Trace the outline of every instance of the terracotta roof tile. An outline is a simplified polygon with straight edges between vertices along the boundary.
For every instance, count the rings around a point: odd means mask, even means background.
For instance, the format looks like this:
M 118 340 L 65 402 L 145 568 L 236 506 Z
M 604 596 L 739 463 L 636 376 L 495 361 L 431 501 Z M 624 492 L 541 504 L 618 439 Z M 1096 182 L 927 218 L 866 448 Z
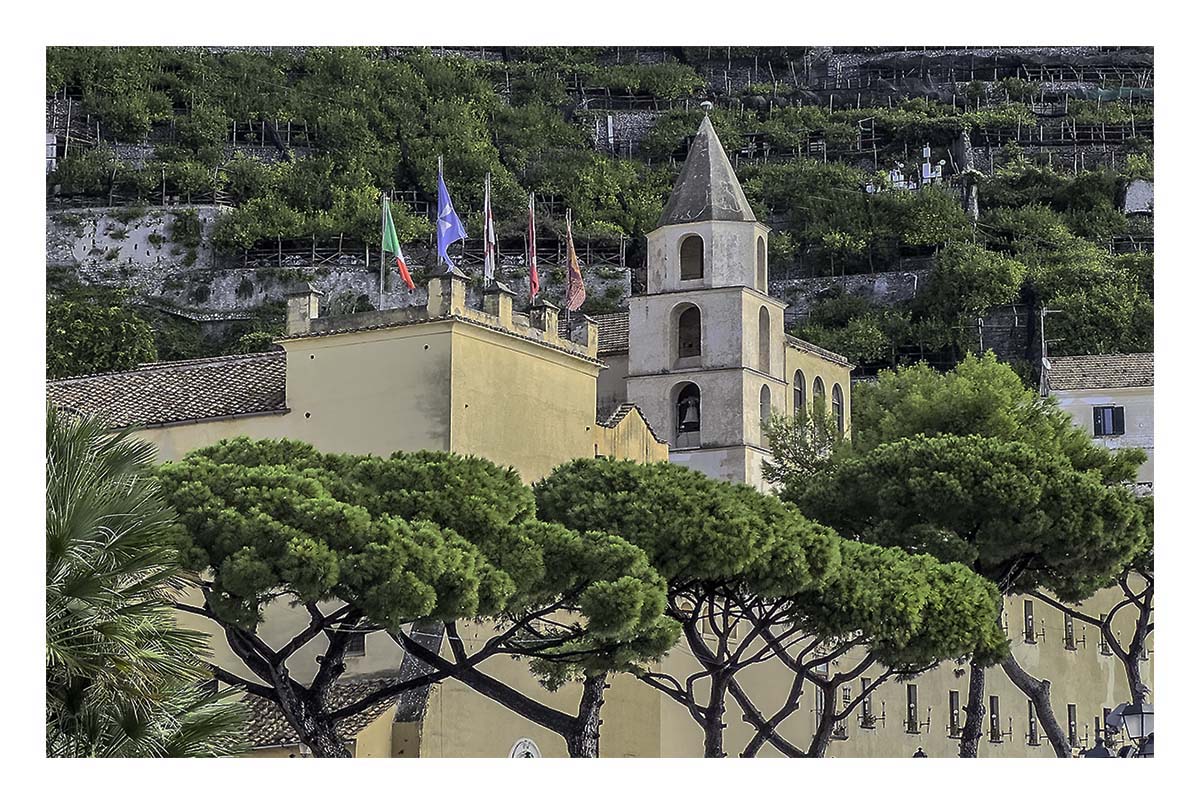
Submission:
M 1134 354 L 1085 355 L 1052 357 L 1048 358 L 1047 377 L 1047 386 L 1051 391 L 1062 390 L 1148 387 L 1154 386 L 1154 353 Z
M 247 741 L 253 748 L 299 745 L 299 737 L 287 722 L 282 711 L 276 703 L 256 695 L 247 695 L 244 700 L 248 713 L 245 728 Z M 358 676 L 336 682 L 330 690 L 328 709 L 332 711 L 360 700 L 383 685 L 399 680 L 395 675 L 381 675 Z M 374 703 L 362 712 L 344 719 L 337 724 L 338 733 L 345 741 L 351 741 L 364 729 L 374 722 L 395 704 L 399 695 L 387 697 Z
M 47 401 L 60 409 L 104 417 L 112 427 L 147 425 L 237 415 L 285 412 L 286 355 L 282 350 L 262 353 L 148 364 L 129 371 L 70 378 L 47 382 Z

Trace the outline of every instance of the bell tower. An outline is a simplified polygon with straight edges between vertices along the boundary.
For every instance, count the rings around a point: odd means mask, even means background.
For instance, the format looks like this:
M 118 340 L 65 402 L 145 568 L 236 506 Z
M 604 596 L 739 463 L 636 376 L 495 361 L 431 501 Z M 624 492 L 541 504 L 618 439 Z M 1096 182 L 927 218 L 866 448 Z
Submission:
M 647 293 L 630 298 L 629 365 L 626 386 L 629 401 L 638 404 L 656 431 L 670 440 L 671 458 L 714 477 L 763 487 L 761 463 L 769 454 L 762 423 L 774 411 L 786 411 L 784 303 L 767 294 L 767 226 L 757 221 L 706 112 L 657 227 L 647 234 Z

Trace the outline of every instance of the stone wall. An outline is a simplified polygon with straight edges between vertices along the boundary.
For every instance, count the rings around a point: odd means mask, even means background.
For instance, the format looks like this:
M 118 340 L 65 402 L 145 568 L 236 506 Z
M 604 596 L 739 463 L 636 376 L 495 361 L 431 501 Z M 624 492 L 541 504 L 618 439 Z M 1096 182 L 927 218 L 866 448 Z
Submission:
M 769 284 L 771 295 L 787 302 L 789 306 L 785 312 L 786 327 L 803 320 L 823 295 L 840 288 L 851 294 L 863 297 L 876 304 L 893 306 L 913 299 L 930 275 L 932 269 L 917 269 L 913 270 L 852 275 L 841 277 L 818 277 L 794 279 L 772 279 Z
M 47 212 L 47 267 L 89 285 L 128 288 L 142 301 L 193 320 L 214 322 L 247 319 L 264 305 L 282 302 L 288 287 L 297 280 L 309 280 L 324 296 L 323 305 L 344 313 L 380 306 L 378 250 L 372 249 L 370 266 L 362 253 L 341 255 L 317 266 L 307 254 L 248 262 L 220 255 L 211 246 L 212 226 L 220 210 L 213 206 L 135 208 L 129 207 L 64 209 Z M 427 244 L 405 245 L 405 252 L 418 286 L 411 292 L 405 288 L 393 263 L 388 265 L 387 288 L 381 303 L 384 309 L 426 305 L 426 291 L 421 280 L 433 263 Z M 630 270 L 615 267 L 583 266 L 589 300 L 604 300 L 609 307 L 624 308 L 630 293 Z M 528 301 L 527 269 L 521 256 L 502 256 L 497 275 L 517 292 L 516 309 L 524 309 Z M 172 239 L 174 216 L 194 212 L 201 224 L 200 245 L 192 247 Z M 560 303 L 564 281 L 562 267 L 544 263 L 539 266 L 544 296 Z M 482 298 L 481 268 L 470 267 L 469 299 L 478 308 Z

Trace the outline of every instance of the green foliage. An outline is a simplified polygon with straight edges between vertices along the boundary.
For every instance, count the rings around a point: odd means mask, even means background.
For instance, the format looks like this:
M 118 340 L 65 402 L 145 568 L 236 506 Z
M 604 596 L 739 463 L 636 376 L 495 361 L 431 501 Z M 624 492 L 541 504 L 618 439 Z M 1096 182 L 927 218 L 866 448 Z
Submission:
M 68 298 L 51 298 L 47 307 L 47 375 L 52 378 L 126 370 L 157 359 L 152 331 L 148 324 L 127 307 L 121 298 L 103 299 L 74 295 Z
M 846 534 L 870 542 L 966 564 L 998 584 L 1006 595 L 1043 587 L 1064 600 L 1079 601 L 1112 582 L 1115 573 L 1137 554 L 1144 537 L 1140 510 L 1129 489 L 1105 483 L 1099 472 L 1077 470 L 1063 454 L 1041 446 L 977 435 L 917 436 L 884 443 L 865 454 L 841 461 L 828 480 L 788 488 L 789 496 L 808 514 Z
M 695 471 L 669 463 L 644 464 L 600 459 L 572 461 L 535 485 L 539 515 L 576 529 L 602 526 L 643 548 L 668 584 L 669 594 L 685 601 L 702 590 L 721 590 L 713 600 L 748 597 L 788 603 L 789 619 L 809 634 L 831 638 L 858 633 L 882 661 L 914 666 L 941 658 L 994 651 L 1005 642 L 994 620 L 998 599 L 993 587 L 964 569 L 872 546 L 849 543 L 803 517 L 790 506 L 746 486 L 714 481 Z
M 1131 482 L 1145 456 L 1138 450 L 1112 452 L 1094 443 L 1051 399 L 1043 398 L 1024 384 L 1014 370 L 989 353 L 981 357 L 967 356 L 951 371 L 943 373 L 922 364 L 881 372 L 875 383 L 855 387 L 853 450 L 863 454 L 880 445 L 916 436 L 975 435 L 1029 444 L 1066 455 L 1072 466 L 1081 471 L 1100 470 L 1107 482 Z
M 70 419 L 51 408 L 47 411 L 46 618 L 46 753 L 58 757 L 161 757 L 230 755 L 240 750 L 243 709 L 223 696 L 203 692 L 200 685 L 210 677 L 203 659 L 207 657 L 207 635 L 179 627 L 171 604 L 193 581 L 179 566 L 171 535 L 172 515 L 151 475 L 152 446 L 109 431 L 102 421 Z
M 1139 551 L 1145 538 L 1141 509 L 1128 488 L 1145 456 L 1138 450 L 1111 452 L 1097 445 L 1052 402 L 1025 388 L 1015 373 L 989 355 L 982 358 L 967 357 L 953 372 L 942 374 L 922 365 L 881 373 L 876 384 L 859 388 L 855 401 L 855 438 L 848 449 L 836 452 L 834 469 L 786 483 L 783 495 L 807 514 L 849 536 L 964 563 L 998 583 L 1006 594 L 1043 586 L 1066 600 L 1079 600 L 1112 581 L 1113 575 Z
M 555 662 L 555 650 L 540 656 L 552 683 L 571 668 L 618 669 L 663 652 L 677 633 L 663 618 L 663 584 L 640 550 L 613 536 L 573 532 L 534 520 L 534 497 L 512 469 L 502 469 L 483 459 L 435 452 L 398 453 L 389 458 L 325 454 L 297 441 L 253 441 L 242 437 L 193 452 L 180 462 L 163 466 L 159 473 L 168 498 L 179 513 L 181 552 L 191 567 L 213 573 L 208 602 L 218 620 L 249 630 L 260 620 L 264 604 L 284 593 L 308 604 L 336 598 L 359 610 L 372 627 L 392 630 L 419 618 L 453 619 L 482 616 L 517 618 L 525 611 L 557 603 L 582 618 L 587 627 L 553 629 L 555 637 L 570 637 L 558 650 L 587 658 Z

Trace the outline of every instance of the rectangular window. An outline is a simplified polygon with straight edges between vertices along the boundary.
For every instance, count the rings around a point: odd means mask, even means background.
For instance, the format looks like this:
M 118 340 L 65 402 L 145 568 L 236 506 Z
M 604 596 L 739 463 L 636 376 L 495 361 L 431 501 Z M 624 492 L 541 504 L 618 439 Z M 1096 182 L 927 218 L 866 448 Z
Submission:
M 820 727 L 825 704 L 825 692 L 823 688 L 815 686 L 814 709 L 815 721 L 814 730 Z
M 1028 715 L 1027 738 L 1029 745 L 1035 746 L 1040 744 L 1037 715 L 1034 701 L 1028 700 Z
M 1093 406 L 1093 425 L 1095 437 L 1106 437 L 1119 436 L 1125 434 L 1124 406 Z
M 1069 744 L 1073 747 L 1079 747 L 1079 738 L 1077 726 L 1077 709 L 1076 704 L 1068 704 L 1068 734 Z
M 1036 643 L 1034 614 L 1033 601 L 1026 598 L 1024 602 L 1024 628 L 1023 632 L 1025 642 L 1030 643 Z
M 919 733 L 918 701 L 917 686 L 910 683 L 907 687 L 906 728 L 907 733 Z
M 989 696 L 989 738 L 991 742 L 997 743 L 1002 742 L 1002 736 L 1000 724 L 999 701 L 998 696 Z
M 1112 651 L 1103 628 L 1099 628 L 1099 651 L 1101 655 L 1111 655 Z
M 962 728 L 960 717 L 961 710 L 959 693 L 956 689 L 949 692 L 949 736 L 955 738 L 960 737 Z
M 1076 650 L 1073 622 L 1073 618 L 1069 613 L 1064 613 L 1064 643 L 1067 650 Z
M 848 732 L 845 717 L 835 722 L 832 735 L 834 739 L 848 739 Z M 845 712 L 848 708 L 852 698 L 852 688 L 847 685 L 842 687 L 841 700 L 841 712 Z
M 347 641 L 345 655 L 348 656 L 361 656 L 365 655 L 365 638 L 366 634 L 361 632 L 351 633 Z
M 861 725 L 865 728 L 875 728 L 875 717 L 873 713 L 872 702 L 872 694 L 866 694 L 861 703 Z M 864 693 L 870 687 L 871 679 L 865 676 L 861 678 L 862 689 Z

